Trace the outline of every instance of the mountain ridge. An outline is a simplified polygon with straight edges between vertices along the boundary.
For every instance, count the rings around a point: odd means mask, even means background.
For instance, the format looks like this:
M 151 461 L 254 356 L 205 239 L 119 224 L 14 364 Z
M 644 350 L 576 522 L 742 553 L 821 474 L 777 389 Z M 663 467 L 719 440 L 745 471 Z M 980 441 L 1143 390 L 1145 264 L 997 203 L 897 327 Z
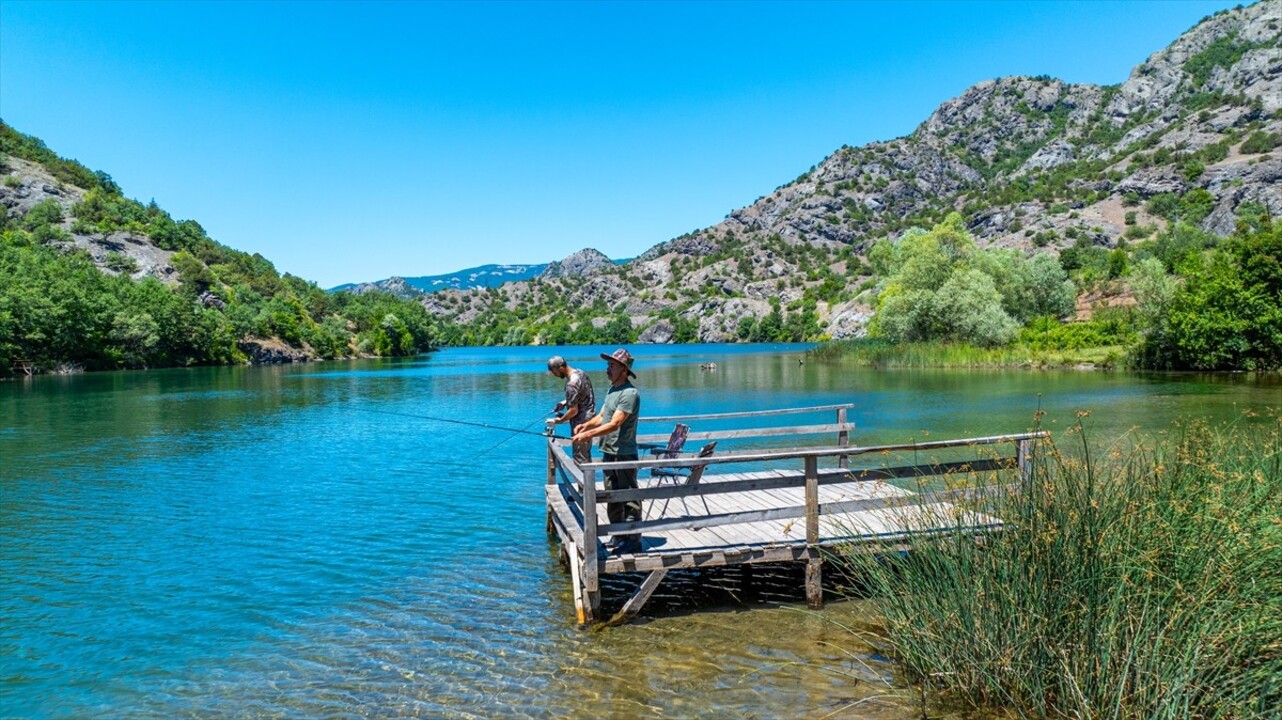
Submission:
M 1274 216 L 1282 214 L 1282 162 L 1273 139 L 1282 139 L 1282 0 L 1268 0 L 1210 16 L 1146 59 L 1119 85 L 1074 84 L 1043 76 L 983 80 L 940 106 L 906 137 L 836 150 L 795 180 L 730 213 L 721 223 L 657 244 L 627 264 L 566 280 L 536 278 L 486 291 L 444 292 L 422 299 L 429 312 L 456 326 L 454 341 L 558 343 L 625 318 L 636 342 L 672 342 L 687 339 L 716 342 L 744 339 L 744 329 L 774 314 L 812 314 L 802 331 L 805 338 L 860 336 L 872 315 L 868 253 L 877 240 L 894 240 L 910 227 L 928 227 L 959 211 L 979 245 L 1057 254 L 1084 246 L 1114 250 L 1156 235 L 1163 223 L 1188 222 L 1219 236 L 1232 231 L 1241 208 L 1258 206 Z

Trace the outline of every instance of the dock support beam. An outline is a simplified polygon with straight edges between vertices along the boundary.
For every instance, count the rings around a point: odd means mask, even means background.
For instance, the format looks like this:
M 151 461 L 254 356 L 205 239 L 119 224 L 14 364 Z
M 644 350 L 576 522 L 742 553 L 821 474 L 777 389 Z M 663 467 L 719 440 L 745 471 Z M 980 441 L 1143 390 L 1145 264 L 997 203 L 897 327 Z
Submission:
M 584 478 L 582 487 L 584 528 L 584 544 L 581 561 L 582 571 L 582 591 L 584 608 L 580 615 L 580 624 L 595 622 L 600 604 L 598 546 L 598 525 L 596 491 L 596 470 L 584 471 Z M 574 558 L 575 562 L 580 562 L 580 558 Z
M 636 592 L 610 621 L 610 625 L 625 623 L 637 615 L 651 596 L 667 573 L 667 569 L 661 569 L 650 572 Z
M 819 533 L 818 480 L 817 457 L 808 457 L 804 459 L 805 478 L 806 526 L 806 540 L 808 548 L 808 557 L 806 571 L 806 592 L 808 606 L 812 609 L 820 609 L 823 605 L 821 560 L 819 546 Z

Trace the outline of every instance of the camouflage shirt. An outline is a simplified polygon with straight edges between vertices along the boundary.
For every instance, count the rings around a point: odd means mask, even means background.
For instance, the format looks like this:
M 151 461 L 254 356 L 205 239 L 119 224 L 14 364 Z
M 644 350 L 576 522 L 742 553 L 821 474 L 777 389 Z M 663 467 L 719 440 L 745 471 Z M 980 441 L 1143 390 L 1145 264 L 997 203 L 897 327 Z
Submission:
M 596 413 L 594 390 L 590 379 L 587 373 L 581 370 L 572 368 L 565 386 L 565 398 L 567 411 L 570 407 L 578 407 L 577 413 L 569 422 L 572 433 L 582 424 L 594 417 Z

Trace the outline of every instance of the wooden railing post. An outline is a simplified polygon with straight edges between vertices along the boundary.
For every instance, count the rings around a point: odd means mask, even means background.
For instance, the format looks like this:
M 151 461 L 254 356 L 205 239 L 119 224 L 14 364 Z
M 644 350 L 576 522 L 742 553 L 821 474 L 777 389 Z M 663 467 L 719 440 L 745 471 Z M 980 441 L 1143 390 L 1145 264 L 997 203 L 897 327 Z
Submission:
M 1026 488 L 1031 484 L 1032 478 L 1032 452 L 1031 439 L 1021 439 L 1017 441 L 1017 464 L 1019 477 L 1021 484 L 1021 488 Z
M 838 431 L 837 440 L 837 447 L 847 447 L 849 444 L 849 434 L 845 429 Z M 837 410 L 837 422 L 844 425 L 847 421 L 847 409 L 843 407 Z M 838 467 L 843 469 L 848 467 L 848 456 L 842 455 L 838 457 Z
M 545 433 L 547 436 L 547 485 L 554 485 L 556 482 L 556 471 L 557 467 L 554 450 L 555 439 L 552 437 L 553 433 L 553 421 L 547 420 L 545 426 Z
M 817 458 L 812 456 L 804 458 L 805 478 L 806 528 L 806 538 L 808 554 L 806 573 L 806 594 L 809 607 L 816 610 L 823 605 L 822 587 L 822 570 L 818 544 L 819 540 L 818 481 Z
M 598 545 L 596 487 L 597 472 L 593 469 L 585 469 L 583 484 L 581 491 L 583 502 L 582 510 L 584 521 L 584 545 L 581 549 L 582 555 L 582 570 L 581 575 L 582 587 L 576 590 L 582 592 L 582 608 L 579 619 L 580 624 L 592 623 L 596 618 L 596 612 L 599 606 L 599 596 L 597 545 Z

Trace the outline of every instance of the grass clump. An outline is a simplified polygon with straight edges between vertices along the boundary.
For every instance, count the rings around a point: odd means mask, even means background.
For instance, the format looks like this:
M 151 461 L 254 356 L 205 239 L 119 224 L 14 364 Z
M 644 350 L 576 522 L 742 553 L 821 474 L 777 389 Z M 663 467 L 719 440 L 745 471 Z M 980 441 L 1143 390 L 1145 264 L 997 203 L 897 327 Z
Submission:
M 991 510 L 1007 522 L 1002 534 L 981 543 L 962 535 L 917 544 L 907 557 L 849 553 L 848 560 L 866 580 L 884 615 L 886 647 L 914 680 L 945 698 L 979 707 L 1004 709 L 1023 717 L 1082 718 L 1272 718 L 1282 704 L 1282 451 L 1278 424 L 1266 428 L 1215 430 L 1202 426 L 1179 428 L 1152 442 L 1097 459 L 1083 442 L 1071 458 L 1048 447 L 1019 491 L 999 499 Z
M 993 348 L 984 348 L 964 343 L 930 342 L 901 343 L 883 339 L 861 339 L 827 341 L 807 352 L 815 360 L 848 362 L 855 365 L 881 369 L 904 368 L 1050 368 L 1086 365 L 1109 368 L 1120 366 L 1125 356 L 1125 349 L 1120 346 L 1088 347 L 1036 347 L 1023 343 Z

